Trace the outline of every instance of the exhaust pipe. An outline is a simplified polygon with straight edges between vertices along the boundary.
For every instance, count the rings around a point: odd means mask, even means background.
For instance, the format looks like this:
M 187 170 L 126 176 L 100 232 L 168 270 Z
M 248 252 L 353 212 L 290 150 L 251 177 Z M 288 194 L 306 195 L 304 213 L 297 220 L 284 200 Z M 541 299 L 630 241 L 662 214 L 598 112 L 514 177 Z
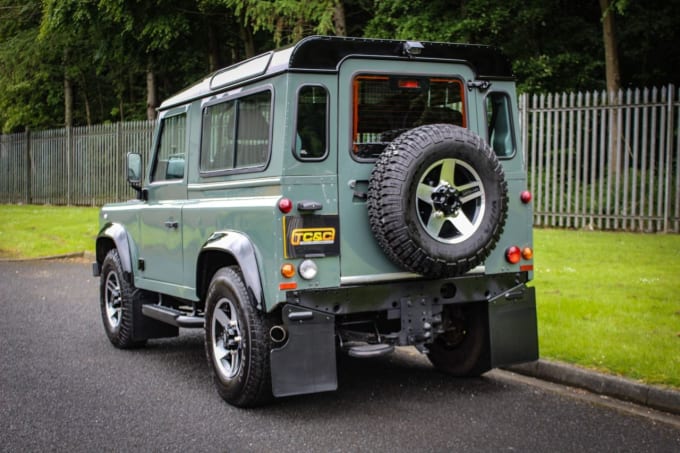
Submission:
M 271 340 L 275 343 L 282 343 L 286 341 L 288 336 L 287 330 L 282 326 L 280 325 L 276 325 L 271 328 L 269 332 Z

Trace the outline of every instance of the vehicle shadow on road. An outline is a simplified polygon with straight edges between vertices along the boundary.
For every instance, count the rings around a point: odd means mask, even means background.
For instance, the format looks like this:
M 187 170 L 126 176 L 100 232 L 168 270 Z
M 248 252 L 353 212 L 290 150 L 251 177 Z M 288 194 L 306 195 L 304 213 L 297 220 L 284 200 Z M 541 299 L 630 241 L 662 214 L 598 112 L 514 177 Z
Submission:
M 340 354 L 338 358 L 338 390 L 334 392 L 289 397 L 278 400 L 269 410 L 275 411 L 282 409 L 289 410 L 295 408 L 301 413 L 312 410 L 318 417 L 327 411 L 327 415 L 337 414 L 338 407 L 351 411 L 364 411 L 376 404 L 399 405 L 404 404 L 419 407 L 461 398 L 468 399 L 482 394 L 485 398 L 492 398 L 494 393 L 507 391 L 507 384 L 486 376 L 475 378 L 454 378 L 436 370 L 429 362 L 427 358 L 412 348 L 398 348 L 393 354 L 381 357 L 368 359 L 359 359 Z
M 335 407 L 339 404 L 359 407 L 368 406 L 376 402 L 416 402 L 423 404 L 457 397 L 468 398 L 475 394 L 488 395 L 503 391 L 508 384 L 486 376 L 475 378 L 455 378 L 438 371 L 429 363 L 428 359 L 413 348 L 399 348 L 392 354 L 376 358 L 364 359 L 353 358 L 338 352 L 338 391 L 276 399 L 270 406 L 258 410 L 303 409 L 308 410 L 315 407 Z M 204 388 L 214 394 L 205 355 L 203 333 L 185 331 L 177 338 L 150 341 L 145 348 L 136 351 L 140 361 L 155 362 L 158 367 L 166 366 L 168 374 L 175 374 L 174 379 L 185 380 L 187 386 Z

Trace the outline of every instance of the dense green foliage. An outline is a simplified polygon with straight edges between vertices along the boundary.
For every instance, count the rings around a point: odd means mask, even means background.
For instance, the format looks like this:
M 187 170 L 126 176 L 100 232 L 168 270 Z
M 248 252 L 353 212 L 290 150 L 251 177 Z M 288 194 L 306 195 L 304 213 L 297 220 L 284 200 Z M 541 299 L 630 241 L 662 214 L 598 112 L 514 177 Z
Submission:
M 521 90 L 544 91 L 604 88 L 604 59 L 601 12 L 598 0 L 318 0 L 310 2 L 289 0 L 0 0 L 0 131 L 7 132 L 96 123 L 147 118 L 159 101 L 208 73 L 262 51 L 292 42 L 307 34 L 342 34 L 360 36 L 485 43 L 501 47 L 511 57 Z M 614 0 L 610 12 L 616 19 L 622 85 L 656 85 L 679 82 L 680 53 L 674 51 L 680 37 L 675 21 L 680 15 L 680 0 Z

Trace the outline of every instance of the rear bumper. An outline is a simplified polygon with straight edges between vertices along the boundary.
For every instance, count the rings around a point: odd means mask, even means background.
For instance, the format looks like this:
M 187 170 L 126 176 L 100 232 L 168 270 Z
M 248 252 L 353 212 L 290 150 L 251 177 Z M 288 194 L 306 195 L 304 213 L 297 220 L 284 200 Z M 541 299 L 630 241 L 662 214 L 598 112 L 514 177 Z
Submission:
M 387 319 L 401 319 L 402 329 L 395 341 L 400 345 L 426 346 L 430 326 L 440 320 L 443 306 L 449 304 L 485 304 L 488 323 L 488 355 L 491 368 L 535 360 L 538 356 L 538 341 L 536 320 L 535 289 L 526 286 L 527 274 L 504 274 L 496 276 L 469 276 L 457 279 L 405 281 L 318 291 L 291 292 L 282 311 L 282 320 L 289 339 L 281 348 L 271 350 L 271 368 L 273 392 L 276 397 L 333 390 L 337 389 L 336 354 L 336 317 L 353 313 L 387 312 Z

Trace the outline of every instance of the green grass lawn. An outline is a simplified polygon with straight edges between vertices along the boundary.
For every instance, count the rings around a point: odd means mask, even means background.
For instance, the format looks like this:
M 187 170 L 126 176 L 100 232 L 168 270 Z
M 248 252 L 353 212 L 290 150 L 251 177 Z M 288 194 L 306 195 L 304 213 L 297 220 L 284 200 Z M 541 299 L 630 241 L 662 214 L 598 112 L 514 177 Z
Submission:
M 624 233 L 548 230 L 537 230 L 535 232 L 535 280 L 541 357 L 565 361 L 652 383 L 665 384 L 680 387 L 680 235 L 652 235 Z
M 0 258 L 6 259 L 43 257 L 85 251 L 94 251 L 94 243 L 98 230 L 98 208 L 62 207 L 53 206 L 15 205 L 0 205 Z
M 680 235 L 657 235 L 536 229 L 535 234 L 535 278 L 533 284 L 537 290 L 537 303 L 541 358 L 555 359 L 652 383 L 680 387 Z M 21 258 L 46 256 L 93 250 L 98 226 L 98 208 L 0 205 L 0 258 Z

